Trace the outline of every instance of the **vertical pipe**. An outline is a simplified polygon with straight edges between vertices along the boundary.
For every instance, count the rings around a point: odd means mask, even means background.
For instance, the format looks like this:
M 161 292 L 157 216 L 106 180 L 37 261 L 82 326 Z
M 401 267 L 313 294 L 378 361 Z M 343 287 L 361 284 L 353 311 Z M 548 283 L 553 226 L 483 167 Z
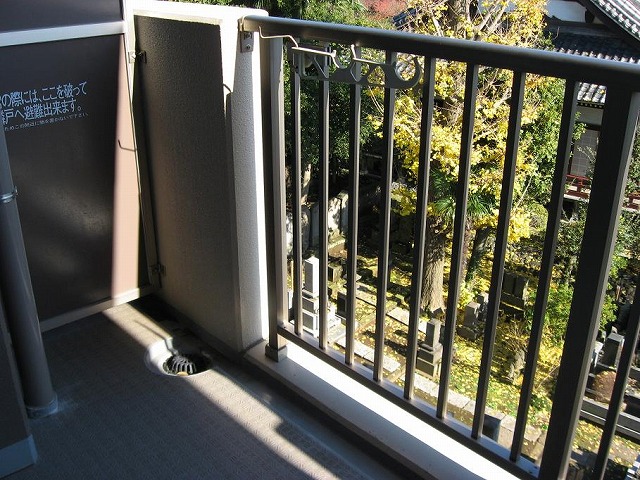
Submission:
M 325 349 L 328 342 L 328 323 L 327 319 L 328 305 L 328 221 L 329 181 L 329 81 L 320 81 L 319 96 L 319 120 L 320 142 L 319 154 L 320 170 L 320 191 L 319 220 L 320 249 L 319 259 L 320 273 L 319 278 L 320 282 L 319 321 L 319 348 Z M 328 77 L 328 63 L 326 57 L 322 57 L 324 74 Z
M 562 211 L 566 179 L 570 157 L 577 105 L 578 82 L 567 81 L 564 94 L 563 109 L 549 209 L 536 297 L 534 306 L 531 332 L 528 343 L 526 360 L 510 457 L 512 461 L 517 461 L 522 449 L 528 413 L 534 384 L 536 368 L 542 335 L 543 326 L 549 292 Z
M 463 259 L 465 254 L 464 249 L 464 239 L 466 227 L 466 215 L 472 152 L 478 79 L 478 65 L 467 65 L 465 94 L 458 180 L 456 190 L 456 203 L 454 225 L 451 267 L 449 278 L 445 330 L 437 410 L 438 419 L 446 416 L 448 397 L 449 381 L 453 351 L 454 338 Z
M 37 311 L 27 261 L 15 194 L 16 190 L 13 184 L 4 130 L 0 125 L 0 287 L 4 300 L 7 322 L 11 336 L 21 380 L 27 414 L 32 418 L 47 416 L 55 412 L 58 406 L 57 397 L 53 389 L 41 335 Z
M 625 339 L 610 401 L 606 417 L 602 435 L 594 467 L 591 478 L 602 480 L 604 477 L 610 449 L 614 438 L 618 421 L 619 415 L 623 402 L 628 379 L 640 329 L 640 285 L 637 285 L 633 303 L 629 317 L 629 321 L 625 335 Z
M 352 365 L 354 360 L 354 346 L 356 301 L 356 288 L 358 241 L 359 180 L 360 174 L 360 136 L 361 114 L 361 86 L 353 83 L 350 87 L 350 134 L 349 139 L 350 145 L 348 207 L 349 224 L 348 231 L 347 256 L 347 287 L 345 361 L 346 365 Z M 360 79 L 360 64 L 356 63 L 354 73 L 356 79 Z M 356 46 L 356 55 L 360 56 L 361 48 Z
M 267 217 L 267 251 L 275 253 L 267 256 L 268 279 L 269 325 L 268 343 L 265 348 L 265 354 L 270 358 L 277 361 L 286 356 L 286 340 L 278 334 L 278 327 L 288 322 L 288 313 L 286 267 L 286 205 L 285 184 L 284 95 L 282 39 L 261 39 L 261 60 L 263 111 L 263 137 L 265 157 L 265 171 L 267 175 L 271 174 L 272 182 L 265 182 L 265 202 Z
M 299 65 L 295 65 L 298 58 L 294 55 L 291 61 L 290 79 L 291 89 L 292 131 L 293 155 L 292 175 L 293 191 L 292 199 L 293 213 L 293 255 L 294 259 L 293 280 L 293 290 L 294 330 L 297 335 L 301 335 L 302 331 L 302 238 L 301 215 L 301 179 L 302 171 L 301 148 L 301 127 L 300 86 Z
M 486 402 L 491 372 L 491 367 L 499 309 L 509 225 L 519 140 L 522 107 L 526 73 L 513 71 L 513 79 L 509 125 L 506 146 L 505 160 L 496 238 L 489 299 L 484 337 L 480 372 L 472 430 L 472 437 L 477 439 L 481 433 L 484 421 Z
M 383 169 L 381 190 L 380 237 L 377 276 L 376 324 L 373 380 L 379 382 L 382 378 L 384 354 L 386 308 L 386 297 L 388 285 L 391 196 L 393 157 L 393 143 L 395 103 L 395 89 L 385 87 L 383 131 Z M 386 63 L 389 64 L 395 61 L 398 54 L 386 51 Z
M 599 323 L 617 231 L 632 144 L 640 105 L 640 94 L 620 87 L 608 88 L 583 238 L 589 241 L 582 242 L 561 362 L 558 375 L 547 436 L 542 459 L 539 478 L 565 478 L 575 430 L 578 420 L 591 357 L 591 353 Z
M 422 93 L 421 129 L 419 153 L 419 163 L 416 213 L 414 229 L 414 244 L 411 291 L 410 296 L 410 313 L 407 346 L 404 397 L 408 399 L 413 398 L 415 378 L 415 371 L 417 352 L 418 331 L 421 306 L 422 274 L 424 264 L 428 193 L 430 169 L 431 129 L 433 120 L 436 59 L 424 58 L 424 73 Z

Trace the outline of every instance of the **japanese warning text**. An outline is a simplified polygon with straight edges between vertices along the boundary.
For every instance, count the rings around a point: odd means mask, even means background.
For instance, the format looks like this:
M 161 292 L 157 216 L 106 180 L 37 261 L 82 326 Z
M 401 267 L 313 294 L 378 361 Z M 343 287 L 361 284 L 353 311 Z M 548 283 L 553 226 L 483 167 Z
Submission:
M 10 131 L 86 117 L 88 113 L 82 108 L 82 98 L 88 96 L 87 81 L 76 83 L 67 83 L 35 89 L 9 92 L 0 94 L 0 106 L 2 110 L 2 122 L 5 131 Z

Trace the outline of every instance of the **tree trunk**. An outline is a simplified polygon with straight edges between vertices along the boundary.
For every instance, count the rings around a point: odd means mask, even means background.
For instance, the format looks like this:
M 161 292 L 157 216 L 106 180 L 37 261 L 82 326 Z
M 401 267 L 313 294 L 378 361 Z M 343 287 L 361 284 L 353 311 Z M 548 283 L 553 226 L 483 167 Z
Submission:
M 307 204 L 307 199 L 309 192 L 311 180 L 311 176 L 312 168 L 311 163 L 305 166 L 307 167 L 303 167 L 303 171 L 301 183 L 301 201 L 302 206 Z
M 472 239 L 472 234 L 474 227 L 473 223 L 468 217 L 465 223 L 465 227 L 463 239 L 463 244 L 460 275 L 464 275 L 467 270 L 469 261 L 469 257 L 467 254 L 470 250 L 471 243 Z
M 467 6 L 467 1 L 463 0 L 449 0 L 448 3 L 447 16 L 449 25 L 453 26 L 453 29 L 457 34 L 464 22 L 464 18 L 468 15 Z
M 490 247 L 491 228 L 487 227 L 483 227 L 476 230 L 471 252 L 467 268 L 465 279 L 467 283 L 473 280 L 483 259 Z
M 427 221 L 427 232 L 425 246 L 425 256 L 421 297 L 421 311 L 433 311 L 439 308 L 445 309 L 445 305 L 443 295 L 443 284 L 446 237 L 444 233 L 435 231 L 429 218 Z

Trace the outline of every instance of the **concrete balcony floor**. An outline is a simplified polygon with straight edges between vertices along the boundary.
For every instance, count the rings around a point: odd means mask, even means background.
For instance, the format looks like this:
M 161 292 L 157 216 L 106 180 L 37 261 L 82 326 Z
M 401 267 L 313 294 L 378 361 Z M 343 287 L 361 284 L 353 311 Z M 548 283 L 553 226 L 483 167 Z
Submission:
M 214 353 L 212 367 L 203 373 L 187 377 L 173 377 L 153 372 L 144 361 L 148 346 L 171 337 L 184 334 L 184 330 L 160 308 L 142 308 L 140 303 L 119 306 L 44 334 L 44 342 L 60 407 L 59 412 L 49 417 L 29 421 L 40 459 L 35 465 L 7 477 L 11 480 L 92 478 L 179 479 L 384 479 L 407 478 L 407 473 L 379 454 L 361 448 L 355 438 L 338 432 L 329 420 L 312 412 L 308 404 L 256 374 L 249 367 L 236 364 Z

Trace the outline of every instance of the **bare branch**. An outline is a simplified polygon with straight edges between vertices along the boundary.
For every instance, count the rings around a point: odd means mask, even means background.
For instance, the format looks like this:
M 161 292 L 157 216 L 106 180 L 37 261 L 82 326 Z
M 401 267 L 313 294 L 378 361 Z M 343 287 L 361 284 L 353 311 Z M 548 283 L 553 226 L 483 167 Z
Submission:
M 493 22 L 489 28 L 488 26 L 487 33 L 491 34 L 495 32 L 501 23 L 503 17 L 506 12 L 508 7 L 508 3 L 505 3 L 498 15 L 495 18 Z

